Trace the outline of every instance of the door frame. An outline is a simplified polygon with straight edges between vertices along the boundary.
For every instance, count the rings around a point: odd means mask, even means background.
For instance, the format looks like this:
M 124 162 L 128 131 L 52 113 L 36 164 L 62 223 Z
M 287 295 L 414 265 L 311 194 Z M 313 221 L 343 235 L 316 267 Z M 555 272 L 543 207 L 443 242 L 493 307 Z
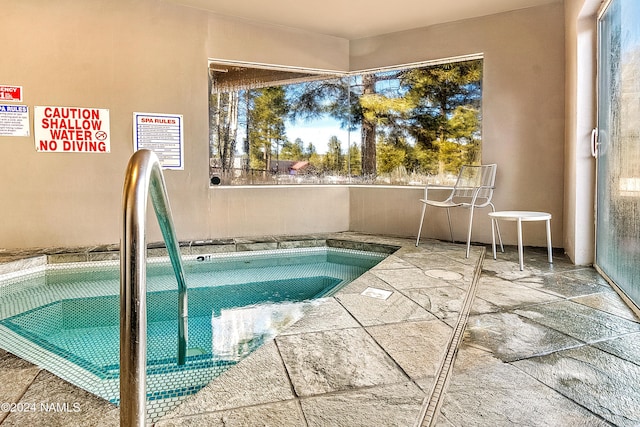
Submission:
M 595 269 L 612 287 L 631 310 L 640 318 L 640 304 L 631 299 L 621 287 L 606 273 L 602 269 L 597 263 L 598 245 L 598 189 L 599 167 L 599 159 L 598 155 L 600 142 L 599 141 L 598 129 L 600 114 L 600 79 L 601 75 L 600 70 L 601 63 L 600 59 L 601 49 L 601 36 L 600 25 L 601 19 L 613 2 L 618 0 L 605 0 L 601 5 L 596 15 L 596 79 L 595 90 L 596 98 L 595 102 L 596 120 L 596 126 L 593 130 L 590 143 L 592 155 L 595 159 L 594 208 L 594 226 L 595 230 L 594 239 L 594 260 L 593 265 Z

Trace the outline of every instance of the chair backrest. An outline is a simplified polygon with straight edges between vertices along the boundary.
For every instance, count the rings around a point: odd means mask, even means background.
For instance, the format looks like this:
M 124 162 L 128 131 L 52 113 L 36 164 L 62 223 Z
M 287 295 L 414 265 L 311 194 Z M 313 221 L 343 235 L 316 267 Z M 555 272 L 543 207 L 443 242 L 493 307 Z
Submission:
M 453 202 L 468 204 L 472 203 L 473 197 L 477 190 L 477 196 L 474 205 L 477 207 L 483 207 L 491 203 L 494 188 L 497 166 L 496 164 L 489 164 L 476 166 L 472 165 L 466 165 L 462 166 L 452 193 L 450 197 Z M 479 191 L 477 187 L 482 187 Z

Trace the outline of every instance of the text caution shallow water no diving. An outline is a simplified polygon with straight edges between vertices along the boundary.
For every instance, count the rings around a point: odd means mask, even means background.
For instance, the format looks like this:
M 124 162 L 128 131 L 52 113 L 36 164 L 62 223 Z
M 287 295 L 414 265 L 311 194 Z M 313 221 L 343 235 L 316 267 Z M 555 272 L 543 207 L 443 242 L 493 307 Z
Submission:
M 36 150 L 40 152 L 85 152 L 106 153 L 110 151 L 110 132 L 109 109 L 70 107 L 34 106 L 34 129 Z

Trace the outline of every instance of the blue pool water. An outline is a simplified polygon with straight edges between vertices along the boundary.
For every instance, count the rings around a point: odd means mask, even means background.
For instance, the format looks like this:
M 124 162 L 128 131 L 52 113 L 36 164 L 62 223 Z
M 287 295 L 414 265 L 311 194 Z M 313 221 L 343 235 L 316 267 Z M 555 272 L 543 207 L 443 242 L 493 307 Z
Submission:
M 187 364 L 180 366 L 176 364 L 178 319 L 177 286 L 169 261 L 165 259 L 150 262 L 147 269 L 148 342 L 147 381 L 148 409 L 152 420 L 161 416 L 187 396 L 195 392 L 302 316 L 315 299 L 330 295 L 383 259 L 386 254 L 322 247 L 273 251 L 193 256 L 184 259 L 189 305 Z M 119 403 L 119 269 L 118 262 L 54 265 L 24 276 L 5 279 L 0 285 L 0 346 L 107 400 Z

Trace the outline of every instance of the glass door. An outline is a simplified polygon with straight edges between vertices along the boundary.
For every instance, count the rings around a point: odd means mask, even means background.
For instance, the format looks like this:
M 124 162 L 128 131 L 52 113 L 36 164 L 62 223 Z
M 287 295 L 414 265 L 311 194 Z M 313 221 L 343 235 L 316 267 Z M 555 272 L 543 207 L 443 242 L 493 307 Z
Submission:
M 640 0 L 612 0 L 600 14 L 598 25 L 599 36 L 598 69 L 598 121 L 597 142 L 593 147 L 597 160 L 596 255 L 596 266 L 640 307 L 640 24 Z

